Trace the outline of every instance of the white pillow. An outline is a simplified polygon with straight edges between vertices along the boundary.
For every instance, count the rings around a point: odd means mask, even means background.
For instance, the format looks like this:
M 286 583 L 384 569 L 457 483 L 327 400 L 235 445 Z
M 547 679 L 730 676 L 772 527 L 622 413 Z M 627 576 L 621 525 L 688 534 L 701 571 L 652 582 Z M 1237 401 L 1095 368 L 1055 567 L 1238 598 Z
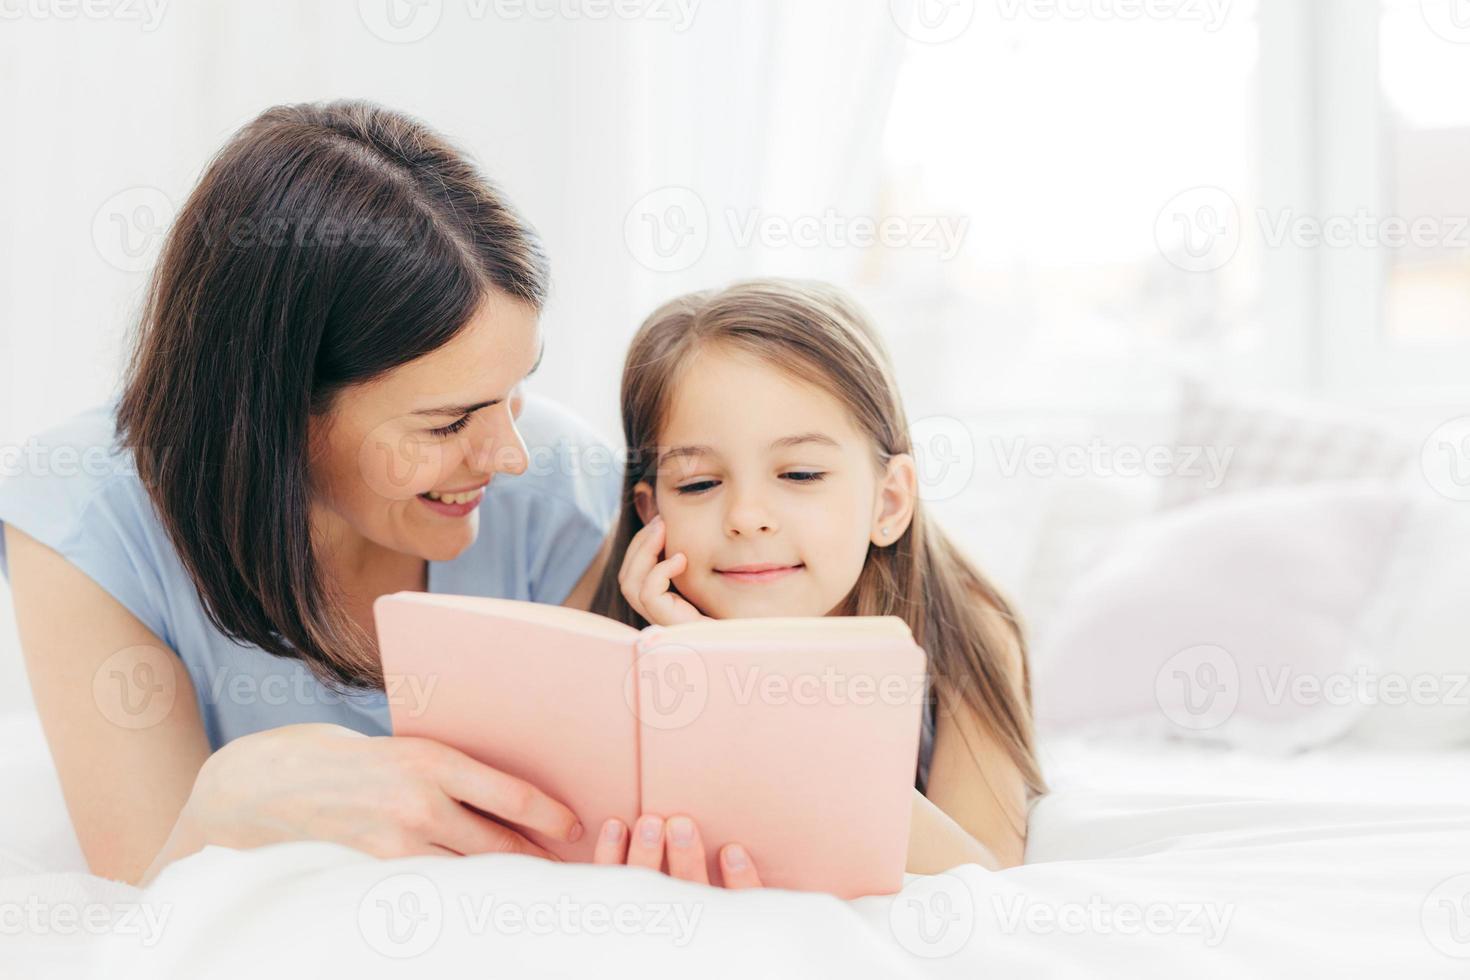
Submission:
M 1383 674 L 1374 699 L 1353 734 L 1355 741 L 1391 748 L 1441 748 L 1470 743 L 1470 505 L 1426 493 L 1417 498 L 1407 517 L 1397 554 L 1385 572 L 1385 584 L 1373 633 L 1388 636 L 1382 656 Z
M 1268 487 L 1341 480 L 1394 481 L 1417 454 L 1417 445 L 1375 417 L 1339 406 L 1289 399 L 1221 392 L 1197 381 L 1185 380 L 1173 438 L 1177 464 L 1163 482 L 1159 499 L 1160 508 L 1171 508 L 1222 495 Z
M 1381 569 L 1396 544 L 1397 524 L 1409 503 L 1400 491 L 1350 482 L 1241 492 L 1162 514 L 1137 529 L 1070 591 L 1035 654 L 1037 723 L 1043 731 L 1084 730 L 1175 735 L 1288 752 L 1342 736 L 1367 712 L 1361 698 L 1339 696 L 1358 668 L 1375 670 L 1383 638 L 1363 635 L 1376 618 L 1365 613 L 1380 586 Z

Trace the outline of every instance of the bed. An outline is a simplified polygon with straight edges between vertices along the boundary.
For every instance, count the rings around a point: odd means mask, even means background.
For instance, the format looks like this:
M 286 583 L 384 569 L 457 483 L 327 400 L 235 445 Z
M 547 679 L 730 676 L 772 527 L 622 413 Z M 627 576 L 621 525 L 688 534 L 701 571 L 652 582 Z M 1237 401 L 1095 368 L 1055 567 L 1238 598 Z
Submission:
M 827 896 L 771 890 L 736 893 L 688 884 L 639 869 L 557 865 L 520 856 L 378 860 L 337 845 L 297 842 L 248 851 L 211 847 L 170 867 L 146 891 L 86 874 L 33 713 L 16 712 L 0 720 L 6 784 L 26 807 L 7 807 L 0 845 L 0 890 L 7 975 L 140 977 L 414 976 L 470 970 L 496 976 L 1192 976 L 1465 977 L 1470 965 L 1470 751 L 1379 752 L 1350 748 L 1283 758 L 1260 758 L 1209 746 L 1057 738 L 1042 747 L 1054 790 L 1032 810 L 1026 865 L 994 874 L 969 865 L 933 877 L 909 875 L 899 895 L 844 902 Z
M 1159 682 L 1180 646 L 1223 642 L 1242 682 L 1274 658 L 1321 679 L 1368 667 L 1379 676 L 1456 680 L 1470 670 L 1470 522 L 1464 510 L 1348 489 L 1370 469 L 1416 464 L 1417 446 L 1376 459 L 1351 429 L 1261 410 L 1202 403 L 1174 425 L 1180 446 L 1227 443 L 1238 451 L 1219 506 L 1195 499 L 1203 489 L 1177 480 L 1144 489 L 1136 481 L 992 479 L 935 506 L 942 519 L 1019 599 L 1032 628 L 1042 765 L 1053 790 L 1031 810 L 1025 864 L 994 874 L 971 864 L 934 876 L 907 876 L 901 893 L 852 901 L 778 890 L 732 892 L 687 884 L 645 870 L 552 864 L 520 856 L 378 860 L 333 844 L 293 843 L 240 852 L 214 846 L 169 867 L 146 891 L 86 874 L 34 712 L 23 706 L 0 715 L 0 777 L 12 804 L 0 810 L 0 972 L 18 976 L 198 977 L 487 975 L 491 976 L 1032 977 L 1470 977 L 1470 706 L 1446 684 L 1436 705 L 1251 700 L 1244 682 L 1229 717 L 1183 732 Z M 1332 478 L 1344 488 L 1322 499 L 1273 495 L 1268 486 Z M 1182 583 L 1212 600 L 1189 616 L 1174 615 Z M 1115 444 L 1145 444 L 1149 436 L 1119 431 Z M 1091 419 L 1058 443 L 1094 433 Z M 1253 552 L 1240 527 L 1265 536 Z

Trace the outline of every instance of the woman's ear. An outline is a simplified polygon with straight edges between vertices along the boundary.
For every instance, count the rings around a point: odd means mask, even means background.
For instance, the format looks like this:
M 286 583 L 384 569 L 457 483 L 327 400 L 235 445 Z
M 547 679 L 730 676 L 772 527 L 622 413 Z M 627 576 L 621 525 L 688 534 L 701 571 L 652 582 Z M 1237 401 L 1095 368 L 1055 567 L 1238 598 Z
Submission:
M 890 458 L 880 479 L 877 505 L 870 533 L 870 542 L 880 547 L 886 547 L 901 538 L 911 522 L 917 502 L 917 471 L 913 456 L 905 453 Z
M 652 487 L 644 480 L 635 485 L 633 492 L 633 502 L 641 523 L 646 526 L 658 513 L 656 501 Z

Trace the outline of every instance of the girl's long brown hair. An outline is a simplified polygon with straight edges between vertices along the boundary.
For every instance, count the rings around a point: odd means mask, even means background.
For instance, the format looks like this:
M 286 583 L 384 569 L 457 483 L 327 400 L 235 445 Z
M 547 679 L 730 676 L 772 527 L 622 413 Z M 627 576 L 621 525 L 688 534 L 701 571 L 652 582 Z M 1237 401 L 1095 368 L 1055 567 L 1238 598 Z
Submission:
M 824 283 L 768 279 L 737 283 L 722 290 L 693 293 L 668 302 L 646 320 L 631 343 L 622 378 L 622 422 L 628 453 L 620 517 L 613 540 L 613 556 L 622 555 L 642 525 L 632 495 L 638 482 L 653 483 L 658 439 L 679 373 L 697 351 L 712 344 L 751 354 L 836 396 L 872 440 L 881 466 L 893 456 L 912 452 L 909 428 L 886 351 L 865 314 L 839 290 Z M 870 545 L 866 563 L 844 606 L 850 615 L 901 616 L 928 657 L 939 712 L 964 708 L 997 740 L 1021 773 L 1031 796 L 1046 792 L 1034 748 L 1029 674 L 1023 628 L 1012 606 L 925 512 L 917 500 L 912 522 L 892 546 Z M 593 610 L 639 628 L 648 625 L 623 597 L 617 580 L 619 561 L 609 560 L 593 602 Z M 1021 668 L 1018 696 L 1003 652 L 1010 642 L 1019 647 Z

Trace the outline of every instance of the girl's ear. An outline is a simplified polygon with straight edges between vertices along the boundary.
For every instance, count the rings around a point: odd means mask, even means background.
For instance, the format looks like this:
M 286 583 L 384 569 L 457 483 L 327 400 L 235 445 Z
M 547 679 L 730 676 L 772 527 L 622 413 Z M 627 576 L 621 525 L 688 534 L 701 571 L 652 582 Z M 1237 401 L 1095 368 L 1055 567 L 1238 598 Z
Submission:
M 898 454 L 890 458 L 880 479 L 878 500 L 870 532 L 870 541 L 881 548 L 890 545 L 902 537 L 911 522 L 917 501 L 917 468 L 911 454 Z
M 633 492 L 633 500 L 635 508 L 642 524 L 647 525 L 658 513 L 656 501 L 652 487 L 644 480 L 635 485 Z

